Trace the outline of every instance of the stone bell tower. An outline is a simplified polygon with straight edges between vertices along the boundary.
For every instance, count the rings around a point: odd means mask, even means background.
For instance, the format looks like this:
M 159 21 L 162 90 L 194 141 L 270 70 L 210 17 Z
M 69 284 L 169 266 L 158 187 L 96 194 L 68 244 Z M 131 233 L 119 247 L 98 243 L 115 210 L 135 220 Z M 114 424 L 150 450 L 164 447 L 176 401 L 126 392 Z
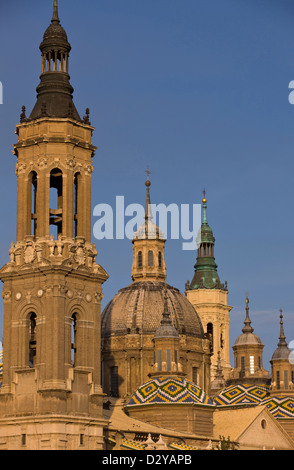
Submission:
M 45 33 L 40 47 L 42 58 L 42 71 L 37 92 L 37 102 L 28 118 L 24 107 L 16 130 L 18 142 L 14 147 L 14 153 L 17 158 L 17 236 L 10 249 L 10 261 L 0 270 L 0 277 L 3 283 L 4 313 L 4 334 L 3 343 L 4 355 L 3 382 L 0 392 L 0 449 L 103 449 L 103 437 L 102 396 L 100 362 L 100 313 L 103 283 L 109 276 L 96 261 L 97 252 L 95 245 L 91 243 L 91 174 L 93 170 L 92 160 L 96 150 L 91 141 L 93 130 L 87 109 L 85 117 L 81 119 L 73 103 L 73 90 L 68 72 L 70 47 L 66 32 L 60 24 L 57 1 L 55 0 L 52 21 Z

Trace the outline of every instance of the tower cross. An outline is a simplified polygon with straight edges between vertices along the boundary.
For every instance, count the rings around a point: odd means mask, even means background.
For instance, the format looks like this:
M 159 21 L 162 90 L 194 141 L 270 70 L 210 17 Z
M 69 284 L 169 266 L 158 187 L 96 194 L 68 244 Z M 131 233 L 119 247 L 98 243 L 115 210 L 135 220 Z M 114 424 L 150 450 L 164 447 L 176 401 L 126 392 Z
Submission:
M 147 180 L 149 180 L 149 177 L 151 173 L 149 169 L 149 168 L 148 166 L 146 171 L 145 171 L 147 175 Z

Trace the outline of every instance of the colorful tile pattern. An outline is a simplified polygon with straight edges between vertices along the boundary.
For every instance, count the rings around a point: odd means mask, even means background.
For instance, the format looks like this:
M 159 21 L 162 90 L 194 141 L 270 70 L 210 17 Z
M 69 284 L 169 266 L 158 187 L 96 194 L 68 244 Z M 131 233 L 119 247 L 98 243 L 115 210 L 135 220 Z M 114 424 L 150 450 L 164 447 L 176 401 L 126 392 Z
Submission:
M 151 380 L 138 388 L 128 401 L 126 407 L 142 405 L 163 404 L 190 404 L 213 405 L 212 401 L 207 396 L 204 391 L 194 384 L 181 377 L 159 377 Z
M 281 418 L 294 419 L 294 397 L 276 396 L 268 398 L 261 403 L 262 405 L 266 405 L 271 414 L 276 418 Z
M 259 404 L 268 397 L 268 387 L 265 385 L 253 385 L 240 384 L 236 385 L 233 385 L 222 390 L 219 394 L 214 397 L 214 404 L 218 406 L 227 405 L 257 405 Z

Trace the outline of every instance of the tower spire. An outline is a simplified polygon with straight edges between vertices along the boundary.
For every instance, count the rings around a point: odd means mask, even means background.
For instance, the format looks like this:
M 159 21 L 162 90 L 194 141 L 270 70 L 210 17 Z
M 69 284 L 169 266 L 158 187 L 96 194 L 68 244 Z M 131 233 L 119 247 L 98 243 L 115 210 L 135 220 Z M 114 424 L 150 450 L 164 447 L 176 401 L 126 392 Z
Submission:
M 151 184 L 149 177 L 150 173 L 149 166 L 146 171 L 147 175 L 147 179 L 145 183 L 146 189 L 146 194 L 145 213 L 145 221 L 151 220 L 153 218 L 151 210 L 151 209 L 150 188 Z
M 284 332 L 283 319 L 283 312 L 281 308 L 280 310 L 280 333 L 278 346 L 281 347 L 287 346 L 286 337 Z
M 70 83 L 69 68 L 69 58 L 71 47 L 65 30 L 60 23 L 58 8 L 58 1 L 54 0 L 53 7 L 53 14 L 50 25 L 45 31 L 40 47 L 42 59 L 42 72 L 40 78 L 40 82 L 37 88 L 37 101 L 29 117 L 30 121 L 44 117 L 57 118 L 65 118 L 74 119 L 75 121 L 82 122 L 78 112 L 75 107 L 73 100 L 73 94 L 74 90 Z
M 203 217 L 202 224 L 208 225 L 207 224 L 207 215 L 206 211 L 207 207 L 206 203 L 207 203 L 206 195 L 206 191 L 204 188 L 203 193 L 203 197 L 202 201 L 203 205 Z
M 245 326 L 244 327 L 242 330 L 243 333 L 253 333 L 254 330 L 252 326 L 251 325 L 251 321 L 249 315 L 249 302 L 248 293 L 246 293 L 246 300 L 245 298 L 246 306 L 246 317 L 244 323 Z
M 58 0 L 54 0 L 53 15 L 51 22 L 54 23 L 54 22 L 56 23 L 60 23 L 58 12 Z
M 204 288 L 215 289 L 226 289 L 220 280 L 217 270 L 217 266 L 215 262 L 214 251 L 215 238 L 214 238 L 212 229 L 210 227 L 207 222 L 207 215 L 206 211 L 207 207 L 206 190 L 203 190 L 202 206 L 203 208 L 202 223 L 198 233 L 196 241 L 197 247 L 197 260 L 195 266 L 195 273 L 190 285 L 190 289 L 200 289 Z

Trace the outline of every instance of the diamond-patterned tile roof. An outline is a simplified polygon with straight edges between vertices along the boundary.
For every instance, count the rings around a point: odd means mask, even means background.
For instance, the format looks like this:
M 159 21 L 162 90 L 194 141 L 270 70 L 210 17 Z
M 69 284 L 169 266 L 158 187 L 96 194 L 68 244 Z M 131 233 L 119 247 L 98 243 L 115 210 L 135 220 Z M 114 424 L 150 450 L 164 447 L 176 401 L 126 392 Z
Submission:
M 261 404 L 266 406 L 270 413 L 276 418 L 281 418 L 294 419 L 294 397 L 276 396 L 272 396 L 262 402 Z
M 182 377 L 157 377 L 140 386 L 130 398 L 125 406 L 128 407 L 157 404 L 188 404 L 213 405 L 212 401 L 207 396 L 203 390 L 195 384 L 186 380 Z
M 213 400 L 214 404 L 218 406 L 231 405 L 256 405 L 261 403 L 264 399 L 268 397 L 268 393 L 269 389 L 267 385 L 254 385 L 238 384 L 227 387 L 222 390 L 215 396 Z

